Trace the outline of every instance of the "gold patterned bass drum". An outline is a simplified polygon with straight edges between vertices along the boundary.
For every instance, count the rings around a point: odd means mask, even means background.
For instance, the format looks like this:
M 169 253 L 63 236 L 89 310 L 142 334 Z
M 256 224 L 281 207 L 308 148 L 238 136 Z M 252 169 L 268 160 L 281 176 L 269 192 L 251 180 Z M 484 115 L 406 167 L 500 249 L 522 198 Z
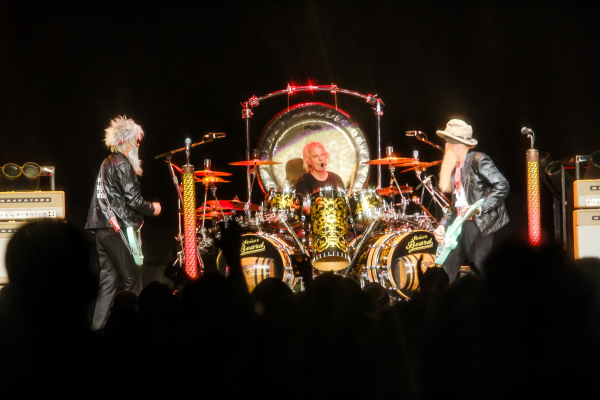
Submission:
M 252 292 L 255 287 L 262 281 L 267 278 L 272 277 L 278 278 L 292 289 L 296 279 L 294 275 L 291 256 L 296 252 L 292 242 L 279 236 L 260 233 L 249 233 L 242 235 L 242 245 L 240 250 L 241 262 L 243 271 L 249 291 Z M 221 252 L 217 258 L 217 265 L 220 272 L 227 276 L 228 274 L 228 267 L 224 256 Z
M 356 267 L 361 270 L 361 279 L 366 282 L 378 282 L 401 298 L 407 299 L 411 297 L 413 293 L 419 289 L 419 283 L 417 271 L 417 265 L 419 258 L 423 255 L 422 267 L 423 271 L 431 267 L 435 267 L 435 251 L 438 245 L 432 232 L 423 230 L 417 230 L 409 232 L 397 232 L 374 236 L 369 239 L 358 256 Z M 351 247 L 360 241 L 360 236 L 352 242 Z
M 310 196 L 311 224 L 311 233 L 313 252 L 313 267 L 322 271 L 334 271 L 343 269 L 348 267 L 350 259 L 348 252 L 348 223 L 347 218 L 349 206 L 346 192 L 343 188 L 326 187 L 315 190 Z

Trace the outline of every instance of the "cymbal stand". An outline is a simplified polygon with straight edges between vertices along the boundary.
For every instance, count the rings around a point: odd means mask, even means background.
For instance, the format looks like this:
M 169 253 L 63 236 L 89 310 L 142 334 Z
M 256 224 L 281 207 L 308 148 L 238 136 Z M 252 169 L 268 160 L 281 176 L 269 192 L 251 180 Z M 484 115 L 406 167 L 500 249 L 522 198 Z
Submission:
M 248 168 L 248 188 L 247 205 L 252 202 L 251 201 L 251 196 L 253 188 L 257 173 L 257 166 L 255 163 L 254 165 L 251 169 L 249 165 Z M 253 159 L 258 159 L 259 153 L 258 149 L 253 149 Z
M 445 215 L 450 206 L 450 202 L 445 196 L 445 195 L 432 185 L 431 180 L 431 176 L 424 179 L 421 179 L 422 170 L 416 169 L 415 171 L 418 179 L 423 183 L 423 188 L 427 190 L 431 195 L 433 199 L 438 205 L 442 210 Z
M 182 229 L 183 220 L 183 203 L 182 188 L 174 171 L 174 168 L 172 162 L 172 155 L 165 156 L 165 158 L 169 168 L 169 172 L 178 195 L 178 233 L 176 239 L 180 245 L 180 249 L 177 254 L 177 259 L 174 261 L 173 266 L 179 263 L 180 267 L 184 267 L 183 255 L 185 251 L 184 246 L 184 237 Z
M 408 204 L 408 200 L 407 200 L 402 192 L 402 190 L 395 177 L 395 166 L 389 161 L 390 176 L 391 176 L 390 186 L 391 188 L 395 184 L 398 189 L 399 193 L 401 197 L 402 211 L 402 215 L 405 215 L 406 208 Z M 386 149 L 387 155 L 388 157 L 392 157 L 393 151 L 393 147 L 391 146 L 387 146 Z

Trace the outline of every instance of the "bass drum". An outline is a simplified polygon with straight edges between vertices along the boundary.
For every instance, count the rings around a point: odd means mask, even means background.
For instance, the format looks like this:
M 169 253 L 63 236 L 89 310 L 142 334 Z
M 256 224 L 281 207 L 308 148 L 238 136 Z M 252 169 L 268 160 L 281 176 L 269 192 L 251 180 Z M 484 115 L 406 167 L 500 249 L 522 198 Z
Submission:
M 252 292 L 257 285 L 263 280 L 270 277 L 278 278 L 292 289 L 296 280 L 293 272 L 291 255 L 295 254 L 296 250 L 291 240 L 279 236 L 260 233 L 249 233 L 242 235 L 242 244 L 240 253 L 243 272 L 245 277 L 249 292 Z M 228 269 L 227 262 L 224 255 L 220 252 L 216 261 L 219 271 L 228 277 Z
M 374 236 L 368 239 L 366 244 L 359 253 L 356 266 L 361 270 L 360 276 L 363 282 L 378 282 L 391 291 L 397 298 L 406 299 L 411 298 L 413 293 L 419 289 L 419 282 L 417 272 L 417 262 L 423 255 L 422 267 L 424 271 L 428 268 L 435 266 L 436 241 L 432 232 L 423 230 L 417 230 L 410 232 L 397 232 Z M 360 237 L 353 241 L 352 246 L 359 242 Z

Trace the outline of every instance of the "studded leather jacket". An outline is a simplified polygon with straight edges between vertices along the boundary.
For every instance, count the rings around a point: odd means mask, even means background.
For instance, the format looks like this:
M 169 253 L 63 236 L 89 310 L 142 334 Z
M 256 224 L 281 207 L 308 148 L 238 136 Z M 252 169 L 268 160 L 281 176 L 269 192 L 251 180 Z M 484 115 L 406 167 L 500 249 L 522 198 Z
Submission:
M 140 191 L 140 183 L 128 158 L 121 153 L 113 153 L 102 162 L 104 193 L 100 186 L 101 176 L 100 171 L 97 177 L 96 185 L 88 213 L 85 229 L 111 228 L 109 215 L 106 209 L 106 203 L 103 199 L 105 195 L 122 228 L 132 226 L 138 228 L 143 223 L 144 215 L 152 215 L 154 211 L 152 204 L 143 198 Z
M 485 198 L 484 202 L 481 207 L 482 212 L 473 218 L 476 224 L 484 236 L 490 235 L 498 230 L 509 222 L 509 218 L 504 204 L 504 200 L 507 196 L 509 192 L 509 183 L 496 167 L 489 156 L 480 152 L 468 151 L 461 173 L 461 178 L 467 199 L 469 204 L 473 204 L 481 198 Z M 457 214 L 453 206 L 441 223 L 446 228 L 451 225 Z M 451 188 L 453 193 L 455 187 L 454 172 L 451 179 Z M 455 204 L 456 199 L 454 193 L 451 203 Z

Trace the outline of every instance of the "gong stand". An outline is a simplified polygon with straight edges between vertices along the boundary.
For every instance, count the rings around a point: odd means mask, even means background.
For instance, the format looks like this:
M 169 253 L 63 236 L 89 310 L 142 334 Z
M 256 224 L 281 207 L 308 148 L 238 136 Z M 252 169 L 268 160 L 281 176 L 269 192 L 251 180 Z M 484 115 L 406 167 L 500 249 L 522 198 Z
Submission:
M 337 92 L 361 98 L 365 100 L 369 105 L 374 105 L 373 109 L 377 119 L 377 158 L 381 159 L 381 117 L 383 114 L 383 101 L 375 95 L 368 94 L 368 95 L 345 89 L 339 88 L 335 85 L 316 85 L 298 86 L 288 84 L 286 89 L 270 93 L 260 97 L 253 96 L 248 100 L 242 103 L 242 119 L 246 119 L 246 143 L 247 147 L 246 154 L 246 159 L 250 160 L 251 153 L 250 140 L 250 119 L 253 115 L 252 108 L 258 106 L 260 102 L 274 97 L 287 94 L 288 98 L 288 112 L 289 110 L 289 97 L 295 93 L 304 92 L 327 91 L 334 95 L 335 99 L 335 107 L 337 111 Z M 251 202 L 251 193 L 252 189 L 250 167 L 251 166 L 247 166 L 247 181 L 248 197 L 247 201 Z M 377 188 L 381 188 L 381 178 L 382 166 L 378 164 L 378 184 Z

